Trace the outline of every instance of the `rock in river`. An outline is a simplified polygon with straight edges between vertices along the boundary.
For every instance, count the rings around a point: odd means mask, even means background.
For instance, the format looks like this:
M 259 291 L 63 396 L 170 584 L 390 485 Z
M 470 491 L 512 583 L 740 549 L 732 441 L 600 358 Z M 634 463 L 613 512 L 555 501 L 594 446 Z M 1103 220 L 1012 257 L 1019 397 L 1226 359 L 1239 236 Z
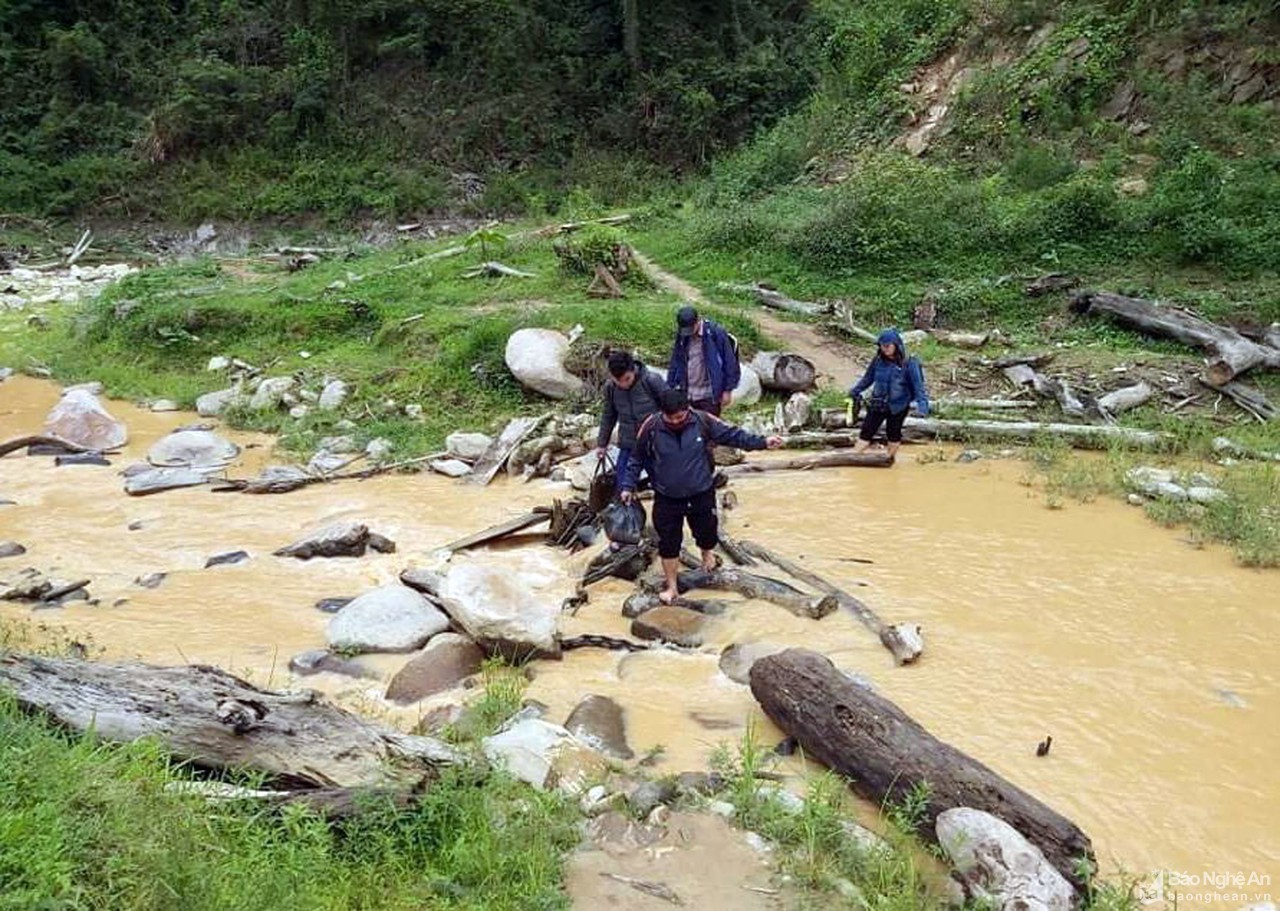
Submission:
M 0 543 L 0 558 L 19 556 L 26 553 L 26 548 L 22 545 L 13 541 L 4 541 Z
M 452 633 L 441 633 L 430 640 L 422 651 L 408 662 L 392 679 L 386 692 L 386 699 L 402 704 L 412 703 L 458 685 L 463 679 L 479 672 L 484 658 L 484 652 L 467 637 Z
M 786 646 L 765 642 L 750 642 L 746 643 L 736 643 L 727 647 L 722 651 L 719 661 L 719 669 L 730 679 L 740 684 L 749 685 L 751 667 L 758 660 L 785 650 Z
M 142 496 L 179 488 L 203 485 L 208 483 L 208 478 L 201 471 L 185 468 L 158 468 L 146 471 L 126 477 L 125 492 L 133 496 Z
M 341 557 L 362 557 L 369 548 L 384 554 L 395 552 L 395 544 L 384 536 L 372 533 L 365 524 L 353 521 L 344 521 L 332 524 L 290 545 L 273 552 L 277 556 L 293 557 L 304 560 L 320 557 L 326 558 Z
M 446 448 L 448 455 L 456 459 L 463 459 L 473 461 L 478 460 L 494 442 L 492 437 L 482 433 L 456 431 L 446 436 Z
M 703 644 L 703 634 L 706 618 L 703 614 L 681 607 L 664 605 L 641 614 L 632 621 L 631 628 L 632 634 L 643 639 L 658 640 L 682 647 L 695 648 Z
M 160 467 L 221 468 L 237 457 L 241 451 L 238 446 L 213 432 L 197 430 L 180 430 L 169 434 L 156 442 L 148 452 L 147 458 L 152 465 Z
M 634 757 L 634 752 L 627 743 L 623 710 L 616 702 L 605 696 L 592 694 L 586 697 L 574 708 L 565 724 L 567 730 L 589 746 L 608 756 L 626 760 Z
M 312 649 L 294 656 L 289 663 L 290 670 L 299 675 L 307 676 L 323 672 L 339 674 L 360 679 L 377 679 L 377 673 L 352 660 L 343 658 L 323 649 Z
M 968 896 L 979 903 L 991 903 L 999 909 L 1035 909 L 1039 911 L 1068 911 L 1075 906 L 1076 896 L 1074 888 L 1045 858 L 1040 850 L 1004 821 L 988 813 L 967 807 L 959 807 L 943 811 L 936 820 L 937 841 L 959 876 Z
M 602 757 L 577 739 L 564 728 L 539 719 L 526 719 L 483 741 L 482 750 L 489 761 L 504 768 L 514 777 L 540 789 L 556 788 L 571 793 L 583 791 L 591 780 L 600 778 L 606 770 Z
M 101 451 L 120 448 L 128 441 L 128 434 L 125 425 L 110 415 L 96 396 L 86 389 L 72 389 L 65 393 L 46 418 L 45 430 L 47 434 L 89 449 Z
M 525 584 L 511 573 L 492 567 L 465 563 L 453 567 L 439 584 L 441 605 L 457 624 L 488 652 L 496 652 L 511 660 L 522 660 L 530 656 L 557 657 L 560 653 L 558 634 L 559 605 L 531 600 Z
M 332 649 L 362 652 L 407 652 L 419 648 L 433 636 L 449 628 L 449 619 L 419 594 L 403 585 L 393 584 L 376 589 L 361 595 L 333 616 L 327 627 L 327 639 Z
M 223 565 L 233 565 L 250 560 L 250 555 L 247 551 L 241 550 L 214 555 L 208 558 L 205 564 L 205 569 Z

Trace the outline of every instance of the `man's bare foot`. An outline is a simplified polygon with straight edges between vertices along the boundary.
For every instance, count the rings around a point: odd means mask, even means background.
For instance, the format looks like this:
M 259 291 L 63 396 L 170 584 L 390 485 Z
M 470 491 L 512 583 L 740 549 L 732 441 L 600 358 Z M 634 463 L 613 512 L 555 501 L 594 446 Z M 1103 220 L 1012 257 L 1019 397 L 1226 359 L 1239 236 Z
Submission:
M 658 597 L 661 603 L 669 605 L 672 604 L 678 596 L 678 592 L 676 590 L 668 588 L 659 593 Z
M 715 555 L 710 552 L 704 552 L 702 555 L 702 568 L 708 572 L 714 572 L 717 568 L 717 561 Z

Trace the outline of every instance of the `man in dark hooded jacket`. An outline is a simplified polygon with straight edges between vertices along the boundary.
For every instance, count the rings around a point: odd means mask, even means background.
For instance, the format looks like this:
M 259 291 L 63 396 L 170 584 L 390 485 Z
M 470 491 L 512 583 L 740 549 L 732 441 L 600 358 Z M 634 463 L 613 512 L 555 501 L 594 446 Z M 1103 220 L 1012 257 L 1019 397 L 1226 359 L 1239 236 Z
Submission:
M 871 394 L 868 412 L 862 424 L 855 452 L 867 449 L 882 423 L 886 425 L 889 456 L 894 457 L 901 444 L 903 425 L 910 405 L 914 402 L 919 413 L 924 417 L 930 410 L 922 369 L 917 359 L 908 355 L 901 336 L 897 329 L 886 329 L 878 336 L 876 353 L 861 379 L 850 391 L 855 416 L 861 408 L 863 392 L 870 388 Z
M 683 389 L 670 389 L 662 394 L 660 413 L 649 418 L 641 427 L 627 473 L 619 476 L 621 499 L 626 503 L 632 498 L 642 466 L 648 470 L 655 494 L 652 521 L 659 538 L 659 551 L 666 585 L 659 598 L 667 602 L 677 596 L 677 580 L 684 525 L 687 520 L 702 555 L 703 566 L 711 570 L 715 565 L 713 551 L 718 542 L 718 522 L 715 509 L 714 475 L 706 447 L 713 442 L 748 450 L 777 449 L 783 442 L 779 436 L 762 437 L 733 426 L 710 414 L 692 409 Z
M 679 310 L 677 316 L 677 331 L 668 368 L 667 383 L 671 388 L 684 388 L 694 408 L 717 416 L 731 401 L 732 393 L 741 379 L 741 371 L 734 342 L 728 332 L 715 322 L 701 317 L 694 307 L 686 305 Z
M 659 410 L 661 394 L 668 388 L 662 378 L 627 352 L 613 352 L 608 359 L 608 368 L 612 379 L 606 383 L 603 393 L 603 406 L 596 450 L 597 458 L 604 459 L 615 425 L 618 430 L 618 458 L 616 464 L 617 478 L 624 477 L 634 448 L 639 427 L 648 417 Z

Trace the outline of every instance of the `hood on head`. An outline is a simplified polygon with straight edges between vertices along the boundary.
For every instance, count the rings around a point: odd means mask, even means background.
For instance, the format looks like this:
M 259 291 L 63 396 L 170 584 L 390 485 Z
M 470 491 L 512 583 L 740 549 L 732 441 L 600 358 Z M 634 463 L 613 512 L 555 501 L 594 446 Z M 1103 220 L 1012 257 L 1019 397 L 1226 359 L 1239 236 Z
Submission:
M 896 328 L 887 328 L 880 333 L 877 339 L 877 345 L 885 344 L 891 342 L 895 345 L 897 351 L 904 362 L 907 358 L 907 351 L 903 340 L 899 332 Z

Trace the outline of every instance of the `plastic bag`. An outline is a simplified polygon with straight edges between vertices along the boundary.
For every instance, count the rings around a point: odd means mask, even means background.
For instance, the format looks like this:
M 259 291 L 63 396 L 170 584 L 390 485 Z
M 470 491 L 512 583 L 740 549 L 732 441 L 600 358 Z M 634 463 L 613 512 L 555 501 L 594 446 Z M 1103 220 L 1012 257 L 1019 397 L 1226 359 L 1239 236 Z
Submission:
M 643 505 L 633 498 L 628 504 L 617 501 L 609 504 L 600 514 L 605 535 L 612 542 L 625 545 L 637 544 L 641 541 L 647 517 Z
M 589 489 L 588 503 L 592 510 L 598 513 L 602 512 L 615 496 L 618 478 L 611 459 L 607 457 L 598 461 Z

